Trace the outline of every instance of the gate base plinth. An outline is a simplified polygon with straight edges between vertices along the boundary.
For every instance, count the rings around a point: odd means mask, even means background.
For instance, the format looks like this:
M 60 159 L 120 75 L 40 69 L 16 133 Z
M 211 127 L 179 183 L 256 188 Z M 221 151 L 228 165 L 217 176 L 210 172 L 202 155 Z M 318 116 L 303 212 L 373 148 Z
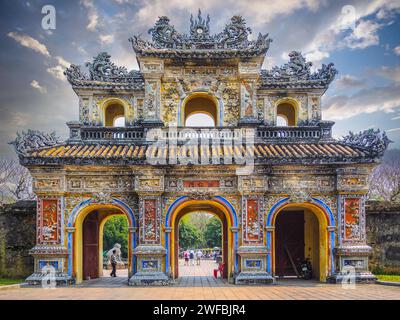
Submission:
M 239 284 L 237 285 L 243 284 L 247 285 L 252 284 L 274 284 L 275 282 L 275 278 L 269 274 L 267 273 L 258 272 L 253 273 L 247 272 L 241 272 L 240 274 L 236 276 L 235 280 L 235 284 Z
M 329 283 L 340 284 L 342 284 L 343 281 L 348 283 L 350 284 L 352 280 L 350 275 L 344 272 L 339 272 L 329 277 L 328 276 L 326 281 Z M 377 279 L 371 272 L 367 271 L 368 272 L 356 272 L 354 275 L 356 284 L 357 283 L 374 283 Z
M 129 279 L 129 285 L 132 286 L 165 286 L 169 285 L 170 281 L 167 275 L 166 275 L 162 272 L 138 272 Z
M 26 278 L 25 282 L 30 286 L 43 286 L 44 282 L 52 281 L 56 281 L 56 286 L 62 286 L 71 285 L 75 283 L 75 279 L 70 276 L 66 273 L 58 272 L 53 275 L 44 273 L 36 272 Z

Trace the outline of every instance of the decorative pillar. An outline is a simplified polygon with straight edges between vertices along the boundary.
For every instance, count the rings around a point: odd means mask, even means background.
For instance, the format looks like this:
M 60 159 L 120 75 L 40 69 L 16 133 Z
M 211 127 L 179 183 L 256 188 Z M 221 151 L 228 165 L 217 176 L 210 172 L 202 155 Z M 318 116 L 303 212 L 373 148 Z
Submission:
M 339 192 L 338 197 L 338 240 L 339 244 L 335 251 L 337 262 L 337 269 L 332 279 L 335 282 L 340 282 L 344 277 L 349 278 L 348 273 L 353 271 L 357 282 L 368 282 L 376 279 L 368 268 L 368 258 L 372 252 L 372 248 L 367 245 L 366 232 L 366 225 L 365 202 L 369 169 L 364 167 L 357 167 L 355 168 L 343 168 L 337 170 L 337 187 Z
M 166 250 L 161 243 L 161 228 L 162 220 L 161 216 L 162 198 L 162 192 L 164 188 L 164 181 L 163 174 L 159 172 L 152 172 L 152 176 L 150 173 L 135 177 L 135 188 L 138 192 L 139 200 L 139 218 L 138 225 L 139 241 L 138 246 L 134 249 L 133 253 L 136 258 L 137 266 L 136 272 L 129 280 L 129 285 L 141 285 L 145 284 L 160 285 L 164 285 L 168 284 L 169 280 L 168 276 L 163 272 L 163 267 L 162 263 L 166 254 Z
M 143 119 L 142 124 L 147 127 L 157 127 L 164 126 L 160 116 L 161 112 L 161 78 L 164 73 L 164 64 L 162 60 L 142 60 L 139 62 L 140 66 L 140 70 L 143 75 L 145 82 L 145 91 L 144 106 Z
M 242 243 L 238 250 L 238 254 L 241 259 L 241 270 L 235 280 L 236 284 L 259 283 L 269 283 L 273 282 L 273 278 L 270 274 L 266 272 L 267 266 L 267 261 L 268 249 L 264 243 L 264 218 L 265 212 L 264 193 L 268 186 L 266 178 L 257 176 L 239 176 L 238 187 L 242 194 L 242 212 L 241 216 L 242 234 Z
M 38 196 L 37 203 L 37 237 L 36 246 L 30 250 L 30 254 L 34 256 L 34 273 L 27 278 L 26 282 L 33 285 L 40 284 L 44 278 L 44 274 L 48 274 L 46 280 L 56 281 L 56 284 L 72 282 L 72 278 L 64 271 L 67 264 L 68 250 L 64 247 L 63 234 L 64 236 L 62 216 L 62 198 L 57 196 Z
M 252 61 L 250 62 L 239 62 L 238 68 L 239 72 L 240 82 L 240 119 L 238 124 L 244 126 L 253 126 L 258 124 L 261 122 L 258 120 L 257 107 L 257 98 L 256 94 L 257 82 L 259 77 L 261 64 L 260 61 Z

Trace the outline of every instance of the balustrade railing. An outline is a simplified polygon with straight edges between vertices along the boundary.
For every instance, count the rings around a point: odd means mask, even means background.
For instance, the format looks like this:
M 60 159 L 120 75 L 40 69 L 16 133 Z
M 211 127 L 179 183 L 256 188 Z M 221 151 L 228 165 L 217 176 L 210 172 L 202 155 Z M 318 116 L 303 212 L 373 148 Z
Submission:
M 70 141 L 108 141 L 135 142 L 139 143 L 161 139 L 166 140 L 172 139 L 180 141 L 199 139 L 197 140 L 211 139 L 228 140 L 243 139 L 250 136 L 247 128 L 239 127 L 183 127 L 171 128 L 167 127 L 152 129 L 141 127 L 107 127 L 85 126 L 75 123 L 70 123 Z M 274 127 L 262 126 L 254 128 L 254 139 L 256 143 L 269 142 L 296 142 L 296 140 L 316 141 L 322 139 L 331 139 L 331 124 L 327 122 L 322 125 L 291 127 Z

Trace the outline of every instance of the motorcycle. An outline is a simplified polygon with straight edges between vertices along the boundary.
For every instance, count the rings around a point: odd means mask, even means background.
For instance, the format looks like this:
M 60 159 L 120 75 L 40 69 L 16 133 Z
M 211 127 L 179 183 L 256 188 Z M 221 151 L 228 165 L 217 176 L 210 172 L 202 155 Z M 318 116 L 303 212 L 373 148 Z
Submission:
M 300 275 L 302 279 L 308 280 L 312 279 L 312 267 L 311 262 L 309 258 L 307 258 L 301 262 L 300 267 Z

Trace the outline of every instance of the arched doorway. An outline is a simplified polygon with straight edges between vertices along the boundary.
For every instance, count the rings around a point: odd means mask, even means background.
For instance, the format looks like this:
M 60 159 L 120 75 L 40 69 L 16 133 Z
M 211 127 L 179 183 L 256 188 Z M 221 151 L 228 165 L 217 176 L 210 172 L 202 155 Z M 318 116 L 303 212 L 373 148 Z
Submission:
M 179 226 L 181 221 L 183 217 L 189 214 L 194 214 L 204 212 L 211 214 L 219 218 L 221 223 L 222 233 L 222 259 L 225 264 L 223 272 L 223 278 L 227 279 L 228 275 L 228 250 L 229 246 L 228 239 L 228 224 L 227 219 L 224 213 L 221 209 L 214 207 L 210 205 L 202 204 L 193 204 L 184 208 L 178 212 L 175 218 L 174 227 L 174 277 L 175 279 L 179 277 L 179 254 L 180 250 L 179 233 Z M 199 248 L 191 248 L 194 249 L 201 249 Z
M 321 281 L 326 281 L 327 276 L 331 273 L 333 266 L 333 256 L 334 238 L 332 235 L 334 223 L 332 213 L 327 211 L 322 207 L 314 203 L 309 202 L 301 203 L 287 203 L 288 198 L 283 200 L 281 205 L 271 210 L 267 217 L 267 229 L 273 230 L 272 236 L 267 244 L 271 249 L 272 258 L 270 272 L 277 277 L 286 276 L 296 276 L 295 267 L 298 267 L 298 263 L 305 258 L 309 258 L 313 268 L 313 277 Z
M 178 247 L 176 243 L 178 236 L 176 230 L 180 219 L 187 213 L 195 211 L 206 211 L 218 216 L 225 225 L 223 228 L 223 238 L 225 257 L 224 256 L 225 270 L 225 274 L 228 279 L 232 279 L 233 274 L 238 272 L 238 257 L 236 253 L 238 245 L 238 218 L 236 212 L 231 204 L 223 197 L 217 196 L 210 200 L 192 200 L 186 196 L 182 196 L 174 201 L 168 209 L 165 219 L 165 238 L 164 243 L 167 250 L 165 265 L 165 272 L 174 278 L 179 276 L 177 269 Z
M 197 92 L 192 94 L 185 99 L 182 104 L 181 117 L 181 125 L 186 126 L 217 126 L 219 122 L 219 115 L 218 100 L 214 97 L 206 93 L 201 92 Z
M 105 224 L 110 217 L 118 215 L 122 215 L 126 217 L 128 221 L 128 276 L 130 277 L 136 270 L 136 258 L 131 254 L 136 245 L 136 234 L 132 232 L 136 226 L 135 218 L 132 211 L 121 201 L 114 199 L 111 203 L 101 204 L 91 204 L 91 198 L 75 207 L 68 222 L 68 228 L 75 232 L 68 234 L 68 248 L 72 249 L 68 261 L 68 273 L 75 278 L 77 284 L 81 283 L 83 280 L 97 278 L 103 275 L 103 249 L 108 249 L 103 247 L 103 232 Z

